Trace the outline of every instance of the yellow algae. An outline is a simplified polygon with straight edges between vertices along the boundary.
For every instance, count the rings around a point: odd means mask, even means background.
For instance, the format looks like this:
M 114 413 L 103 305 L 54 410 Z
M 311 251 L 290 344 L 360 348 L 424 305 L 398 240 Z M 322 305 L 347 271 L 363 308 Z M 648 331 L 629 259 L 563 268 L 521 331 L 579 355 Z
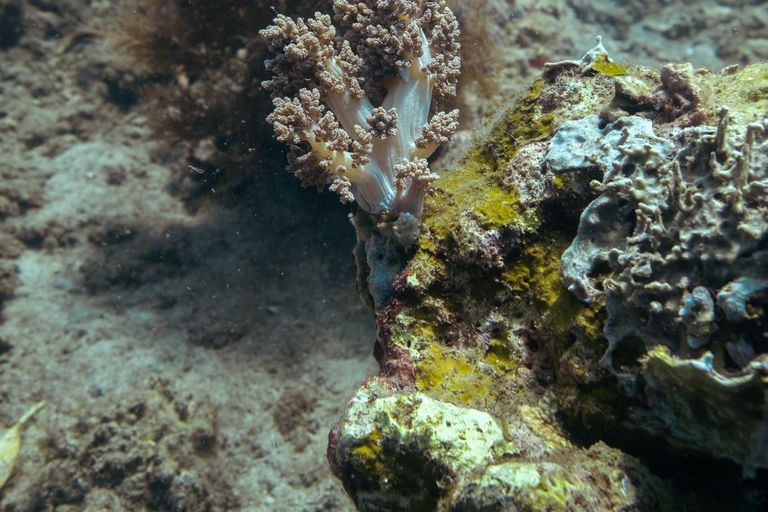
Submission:
M 514 262 L 510 262 L 506 267 L 503 274 L 504 281 L 510 289 L 520 292 L 531 292 L 531 297 L 538 311 L 549 311 L 557 309 L 556 314 L 561 321 L 565 317 L 569 318 L 577 312 L 578 302 L 570 299 L 570 295 L 562 284 L 559 272 L 559 268 L 562 254 L 569 242 L 563 239 L 550 240 L 546 239 L 539 239 L 523 244 L 521 255 Z
M 417 309 L 403 308 L 390 325 L 390 338 L 393 344 L 417 353 L 421 348 L 437 341 L 443 333 L 443 323 L 440 318 L 445 312 L 445 307 L 439 299 L 429 298 L 420 303 Z
M 368 475 L 375 475 L 382 486 L 386 486 L 396 476 L 395 471 L 391 466 L 392 462 L 387 459 L 382 441 L 383 436 L 381 430 L 374 428 L 369 435 L 358 440 L 357 444 L 350 451 L 356 462 L 362 466 Z
M 536 406 L 522 405 L 519 409 L 520 414 L 526 424 L 546 442 L 548 448 L 554 450 L 561 450 L 570 449 L 574 446 L 565 438 L 559 426 L 555 424 L 547 418 L 540 407 Z
M 479 214 L 480 218 L 490 224 L 498 226 L 506 226 L 511 227 L 520 224 L 521 219 L 519 201 L 519 195 L 514 192 L 504 190 L 499 187 L 492 187 L 486 192 L 481 201 L 474 210 Z
M 435 241 L 445 239 L 457 222 L 459 215 L 466 211 L 475 211 L 487 224 L 489 229 L 504 226 L 533 226 L 536 221 L 531 211 L 522 216 L 519 204 L 519 196 L 515 190 L 510 190 L 500 187 L 502 176 L 500 172 L 515 155 L 521 146 L 532 141 L 541 140 L 551 135 L 553 131 L 555 118 L 553 114 L 540 114 L 537 110 L 537 101 L 545 85 L 544 80 L 537 80 L 497 118 L 490 123 L 486 140 L 469 151 L 454 169 L 444 174 L 435 183 L 436 195 L 427 199 L 425 215 L 422 220 L 431 233 L 423 237 L 419 244 L 422 250 L 435 251 Z
M 492 338 L 487 345 L 485 356 L 485 361 L 490 365 L 503 372 L 511 371 L 517 366 L 514 356 L 508 345 L 507 340 L 498 338 Z
M 373 429 L 370 436 L 362 439 L 361 443 L 352 448 L 351 452 L 358 457 L 361 462 L 366 465 L 371 461 L 376 460 L 380 455 L 382 451 L 382 448 L 379 442 L 381 438 L 381 432 L 377 429 Z
M 463 354 L 456 353 L 449 348 L 433 343 L 426 350 L 422 351 L 422 357 L 416 365 L 417 372 L 416 385 L 417 389 L 427 392 L 432 397 L 449 402 L 465 405 L 481 400 L 488 395 L 493 379 Z
M 627 67 L 618 63 L 611 61 L 607 54 L 600 54 L 595 60 L 591 67 L 595 70 L 607 76 L 613 77 L 614 76 L 619 76 L 627 74 Z
M 569 502 L 572 500 L 572 495 L 578 491 L 576 483 L 570 481 L 566 472 L 559 468 L 542 479 L 537 491 L 531 495 L 532 500 L 537 510 L 547 510 L 554 502 L 555 506 L 554 510 L 564 510 Z
M 543 114 L 539 111 L 538 100 L 545 87 L 545 81 L 540 78 L 510 104 L 514 105 L 506 109 L 500 118 L 496 119 L 484 144 L 469 153 L 470 159 L 481 162 L 492 163 L 495 168 L 503 168 L 514 156 L 523 144 L 543 139 L 551 135 L 554 127 L 555 116 L 551 113 Z
M 762 120 L 768 110 L 768 63 L 762 62 L 748 65 L 742 70 L 734 72 L 727 68 L 724 72 L 712 76 L 711 81 L 715 97 L 710 101 L 709 110 L 710 122 L 717 122 L 717 112 L 721 106 L 726 105 L 730 108 L 729 115 L 732 120 L 740 124 L 745 124 Z

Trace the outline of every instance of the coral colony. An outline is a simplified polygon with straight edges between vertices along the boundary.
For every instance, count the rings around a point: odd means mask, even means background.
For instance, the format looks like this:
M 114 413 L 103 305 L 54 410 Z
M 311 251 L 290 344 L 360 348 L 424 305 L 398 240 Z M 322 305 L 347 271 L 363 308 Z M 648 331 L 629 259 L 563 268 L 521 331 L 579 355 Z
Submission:
M 372 0 L 361 2 L 334 0 L 334 20 L 347 30 L 339 38 L 330 16 L 319 13 L 306 20 L 277 15 L 272 26 L 260 31 L 277 57 L 266 62 L 267 69 L 275 75 L 262 85 L 272 93 L 274 110 L 266 119 L 273 124 L 278 140 L 290 145 L 288 169 L 296 174 L 305 186 L 327 187 L 339 194 L 343 203 L 355 200 L 363 210 L 375 214 L 387 211 L 421 217 L 425 197 L 437 175 L 430 171 L 427 160 L 440 145 L 449 141 L 458 124 L 458 110 L 434 112 L 433 100 L 454 95 L 460 66 L 457 20 L 444 1 Z
M 721 108 L 717 128 L 706 126 L 685 128 L 682 146 L 656 135 L 651 120 L 627 115 L 604 127 L 596 114 L 564 123 L 553 138 L 546 158 L 553 172 L 563 172 L 591 166 L 604 170 L 603 182 L 594 186 L 602 193 L 582 214 L 577 237 L 561 257 L 563 282 L 581 300 L 589 303 L 604 294 L 608 316 L 604 334 L 611 344 L 602 364 L 613 371 L 611 356 L 628 336 L 640 337 L 649 348 L 661 344 L 677 346 L 680 353 L 692 353 L 709 345 L 716 332 L 731 359 L 740 367 L 747 366 L 760 352 L 748 333 L 758 332 L 761 321 L 748 305 L 768 288 L 768 254 L 763 248 L 768 228 L 765 221 L 768 168 L 765 121 L 730 127 L 729 109 Z M 608 264 L 614 274 L 599 286 L 592 270 Z

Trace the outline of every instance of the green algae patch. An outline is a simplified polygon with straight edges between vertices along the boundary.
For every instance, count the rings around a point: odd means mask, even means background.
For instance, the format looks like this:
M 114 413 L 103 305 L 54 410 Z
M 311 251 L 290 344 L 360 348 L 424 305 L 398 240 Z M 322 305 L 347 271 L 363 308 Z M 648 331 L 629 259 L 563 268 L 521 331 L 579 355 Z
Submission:
M 576 317 L 584 308 L 567 290 L 562 283 L 559 272 L 562 254 L 571 241 L 561 238 L 550 239 L 539 238 L 524 242 L 519 256 L 507 264 L 503 274 L 503 283 L 511 290 L 517 293 L 524 294 L 530 299 L 534 308 L 529 311 L 535 318 L 545 314 L 544 324 L 557 331 L 564 331 L 569 328 Z
M 519 196 L 516 192 L 504 190 L 499 187 L 493 187 L 488 190 L 474 210 L 484 222 L 492 226 L 519 227 L 524 227 L 533 224 L 534 220 L 533 216 L 521 208 L 519 202 Z
M 584 307 L 578 302 L 580 309 L 574 317 L 575 323 L 573 331 L 577 338 L 582 341 L 590 347 L 597 353 L 603 353 L 607 347 L 607 342 L 603 335 L 603 328 L 606 316 L 602 301 L 593 307 Z
M 423 219 L 424 224 L 430 231 L 430 235 L 421 238 L 420 248 L 434 251 L 436 242 L 445 238 L 462 213 L 472 211 L 478 213 L 489 229 L 500 227 L 535 227 L 536 221 L 534 212 L 521 208 L 519 204 L 519 195 L 514 188 L 502 187 L 503 170 L 524 144 L 545 139 L 553 134 L 556 117 L 551 113 L 541 113 L 537 102 L 546 85 L 544 80 L 537 80 L 521 95 L 502 110 L 500 116 L 490 121 L 489 126 L 481 131 L 480 140 L 451 171 L 443 174 L 435 184 L 436 196 L 427 200 L 425 215 Z
M 546 86 L 544 79 L 539 79 L 501 111 L 501 117 L 492 120 L 490 129 L 485 139 L 467 154 L 467 160 L 485 164 L 493 168 L 502 168 L 512 159 L 523 144 L 544 139 L 552 134 L 554 128 L 555 116 L 551 113 L 542 113 L 537 102 Z
M 520 503 L 525 505 L 531 510 L 567 510 L 567 506 L 578 492 L 578 483 L 569 477 L 568 473 L 564 469 L 553 464 L 543 463 L 539 464 L 533 463 L 512 463 L 501 466 L 493 474 L 498 478 L 504 478 L 512 488 L 518 491 Z
M 524 243 L 518 257 L 508 263 L 503 274 L 503 281 L 507 289 L 526 298 L 523 303 L 530 306 L 523 309 L 523 320 L 535 327 L 538 342 L 543 344 L 552 361 L 560 385 L 584 385 L 589 384 L 589 388 L 576 396 L 574 400 L 566 400 L 570 414 L 582 417 L 586 414 L 608 418 L 615 418 L 624 415 L 622 398 L 611 380 L 606 380 L 607 375 L 598 364 L 608 345 L 602 333 L 605 319 L 605 312 L 602 301 L 590 306 L 581 303 L 569 292 L 562 282 L 559 270 L 562 254 L 568 245 L 568 239 L 542 236 Z M 597 400 L 592 399 L 598 394 L 603 395 Z M 567 395 L 571 392 L 561 390 Z
M 492 389 L 494 384 L 493 377 L 484 371 L 464 353 L 460 353 L 447 347 L 434 343 L 421 353 L 421 358 L 416 365 L 416 389 L 424 392 L 437 399 L 461 405 L 469 405 L 476 402 L 482 403 L 493 394 Z
M 496 369 L 497 371 L 506 373 L 513 370 L 519 365 L 514 353 L 510 349 L 507 339 L 495 338 L 491 338 L 485 350 L 485 354 L 484 358 L 485 362 Z
M 615 62 L 610 60 L 607 54 L 600 54 L 595 60 L 590 67 L 598 72 L 610 77 L 625 75 L 628 71 L 627 66 Z
M 473 165 L 461 166 L 442 176 L 435 184 L 437 192 L 435 198 L 429 198 L 427 202 L 426 215 L 423 219 L 424 226 L 430 231 L 419 239 L 419 247 L 424 250 L 435 251 L 439 243 L 450 236 L 458 222 L 461 215 L 466 212 L 475 212 L 484 223 L 487 229 L 512 228 L 516 227 L 525 228 L 535 223 L 535 216 L 521 207 L 519 203 L 519 194 L 514 190 L 508 190 L 501 188 L 499 177 L 488 175 L 479 167 Z

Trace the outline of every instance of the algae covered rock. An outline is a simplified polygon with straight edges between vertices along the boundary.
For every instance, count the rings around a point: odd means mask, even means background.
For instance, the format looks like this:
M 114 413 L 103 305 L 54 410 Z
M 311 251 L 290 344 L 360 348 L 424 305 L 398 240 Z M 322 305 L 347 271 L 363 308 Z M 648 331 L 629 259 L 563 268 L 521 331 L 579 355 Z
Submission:
M 667 503 L 658 501 L 657 495 L 649 490 L 655 484 L 653 480 L 637 461 L 599 442 L 587 451 L 572 451 L 568 456 L 551 461 L 511 461 L 489 466 L 480 476 L 465 486 L 454 507 L 458 511 L 543 510 L 573 511 L 592 510 L 672 510 Z
M 662 510 L 666 509 L 665 490 L 636 460 L 601 443 L 585 450 L 574 447 L 564 439 L 560 439 L 556 458 L 537 460 L 520 457 L 524 450 L 513 441 L 508 441 L 500 425 L 489 413 L 433 399 L 420 392 L 386 394 L 387 383 L 374 379 L 364 386 L 348 406 L 345 416 L 331 435 L 330 454 L 336 470 L 361 511 L 410 510 L 438 510 L 446 506 L 455 511 L 534 510 L 614 510 L 633 509 Z
M 358 506 L 363 510 L 420 509 L 426 510 L 435 508 L 447 482 L 457 482 L 475 470 L 484 467 L 508 451 L 514 451 L 514 447 L 505 441 L 501 428 L 488 413 L 432 399 L 421 393 L 393 394 L 376 398 L 375 384 L 367 390 L 359 392 L 347 410 L 347 419 L 338 425 L 333 446 L 339 457 L 337 461 L 339 467 L 350 467 L 356 477 L 345 481 L 348 491 L 355 495 Z
M 382 374 L 363 385 L 332 433 L 328 460 L 360 510 L 515 510 L 722 510 L 757 510 L 768 504 L 765 482 L 768 463 L 768 325 L 766 321 L 768 224 L 768 93 L 768 68 L 763 64 L 712 72 L 677 63 L 659 69 L 611 61 L 600 41 L 583 59 L 549 64 L 543 76 L 514 99 L 479 131 L 475 145 L 434 183 L 435 195 L 427 199 L 419 240 L 405 245 L 391 234 L 396 218 L 357 213 L 359 290 L 377 316 L 378 338 L 375 350 Z M 487 450 L 482 458 L 472 449 L 479 435 Z

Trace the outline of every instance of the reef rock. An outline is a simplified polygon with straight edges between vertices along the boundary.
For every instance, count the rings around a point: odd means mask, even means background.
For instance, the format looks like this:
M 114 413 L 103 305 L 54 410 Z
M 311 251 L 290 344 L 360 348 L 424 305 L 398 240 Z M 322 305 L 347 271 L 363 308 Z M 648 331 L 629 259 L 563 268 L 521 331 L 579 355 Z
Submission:
M 366 382 L 349 404 L 330 436 L 329 461 L 357 506 L 362 511 L 675 510 L 757 510 L 768 505 L 768 319 L 768 66 L 760 64 L 714 72 L 677 64 L 654 68 L 611 61 L 601 42 L 582 59 L 549 64 L 544 75 L 491 119 L 466 154 L 434 183 L 436 193 L 427 199 L 420 233 L 404 243 L 396 237 L 397 215 L 356 214 L 359 292 L 376 314 L 378 325 L 377 356 L 382 374 Z

